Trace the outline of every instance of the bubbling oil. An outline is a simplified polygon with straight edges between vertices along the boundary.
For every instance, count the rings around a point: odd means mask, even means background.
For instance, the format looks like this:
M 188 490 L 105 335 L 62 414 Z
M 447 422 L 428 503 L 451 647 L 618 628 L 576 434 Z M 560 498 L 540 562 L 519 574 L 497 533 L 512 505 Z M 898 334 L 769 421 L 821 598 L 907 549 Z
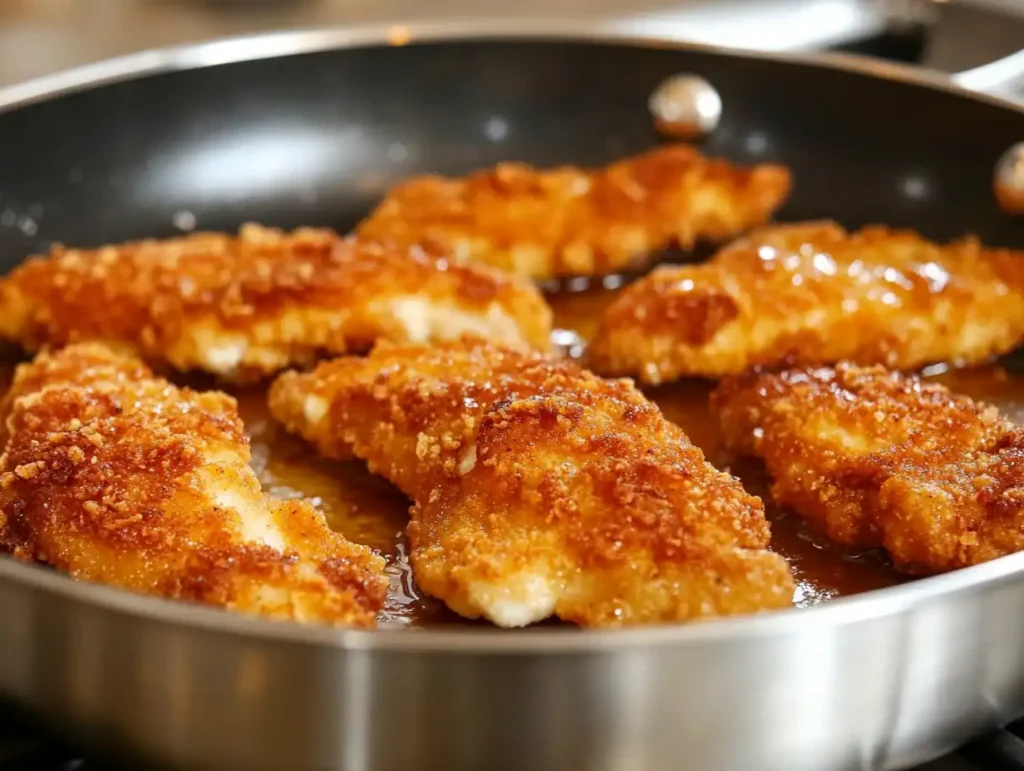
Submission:
M 331 527 L 355 542 L 367 545 L 385 555 L 390 583 L 389 598 L 379 620 L 382 629 L 477 623 L 461 619 L 439 602 L 423 594 L 413 580 L 404 533 L 410 502 L 384 479 L 372 475 L 360 461 L 339 462 L 322 459 L 307 443 L 289 434 L 270 417 L 267 407 L 265 386 L 232 391 L 252 440 L 253 465 L 267 492 L 282 499 L 307 497 L 323 510 Z M 772 548 L 787 559 L 797 580 L 796 605 L 811 606 L 833 598 L 891 586 L 907 579 L 895 572 L 881 551 L 856 551 L 838 546 L 812 531 L 798 516 L 771 503 L 766 475 L 759 462 L 745 461 L 727 468 L 742 481 L 748 491 L 763 498 L 772 527 Z M 715 384 L 709 381 L 691 380 L 646 389 L 647 396 L 659 405 L 666 417 L 681 426 L 712 463 L 723 469 L 727 460 L 720 445 L 718 427 L 709 410 L 708 397 Z M 1024 377 L 995 365 L 972 369 L 925 372 L 929 376 L 954 390 L 997 406 L 1008 418 L 1024 423 Z M 594 333 L 599 315 L 615 293 L 604 288 L 552 293 L 548 298 L 555 312 L 555 341 L 567 350 L 579 352 L 582 342 Z M 5 391 L 15 365 L 10 353 L 0 365 L 0 392 Z M 212 388 L 213 383 L 193 381 L 189 385 Z
M 312 497 L 324 510 L 331 525 L 352 540 L 369 545 L 387 556 L 391 593 L 380 623 L 384 628 L 472 623 L 459 618 L 442 604 L 420 593 L 412 578 L 404 532 L 409 502 L 385 481 L 371 475 L 361 463 L 325 461 L 300 440 L 286 434 L 267 414 L 264 389 L 237 393 L 243 417 L 252 434 L 254 462 L 264 484 L 275 495 Z M 908 580 L 896 573 L 881 550 L 858 551 L 838 546 L 810 529 L 800 517 L 771 503 L 768 480 L 760 462 L 744 461 L 727 468 L 742 481 L 748 491 L 764 499 L 773 534 L 772 548 L 787 558 L 797 580 L 796 605 L 811 606 L 833 598 L 886 587 Z M 702 380 L 690 380 L 646 389 L 646 393 L 674 423 L 678 423 L 711 462 L 723 469 L 727 461 L 720 445 L 718 427 L 711 414 L 707 400 L 715 383 Z M 599 316 L 615 292 L 601 288 L 578 291 L 560 291 L 547 296 L 555 312 L 555 341 L 567 351 L 579 351 L 580 343 L 594 334 Z M 994 366 L 971 370 L 938 372 L 931 375 L 959 392 L 996 404 L 1010 416 L 1024 417 L 1024 380 Z

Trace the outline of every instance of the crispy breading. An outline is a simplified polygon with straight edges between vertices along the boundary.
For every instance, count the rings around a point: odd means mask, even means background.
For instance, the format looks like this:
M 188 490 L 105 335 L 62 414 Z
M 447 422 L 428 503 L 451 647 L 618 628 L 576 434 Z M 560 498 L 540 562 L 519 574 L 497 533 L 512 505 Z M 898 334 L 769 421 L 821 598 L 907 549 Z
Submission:
M 978 362 L 1014 348 L 1024 335 L 1024 254 L 1002 249 L 985 249 L 973 238 L 940 247 L 911 232 L 872 227 L 850 234 L 834 223 L 825 222 L 767 228 L 719 252 L 710 262 L 701 265 L 661 268 L 622 291 L 607 309 L 589 350 L 589 363 L 596 371 L 611 375 L 633 375 L 648 383 L 666 382 L 684 376 L 721 376 L 786 361 L 794 365 L 828 364 L 846 360 L 910 370 L 939 361 Z
M 163 241 L 151 240 L 91 250 L 54 249 L 49 255 L 29 259 L 0 283 L 0 334 L 30 349 L 79 341 L 96 341 L 121 344 L 151 362 L 167 362 L 180 370 L 201 369 L 229 379 L 243 380 L 271 374 L 291 364 L 311 364 L 318 353 L 365 352 L 378 339 L 424 342 L 472 335 L 504 344 L 547 348 L 552 316 L 538 291 L 527 282 L 484 267 L 458 266 L 418 248 L 394 249 L 340 237 L 328 230 L 302 229 L 289 233 L 248 224 L 235 236 L 201 233 Z
M 711 397 L 729 447 L 736 452 L 762 457 L 773 480 L 773 498 L 803 516 L 835 542 L 871 548 L 884 547 L 900 570 L 912 573 L 936 573 L 971 565 L 1024 549 L 1024 430 L 999 416 L 996 409 L 951 393 L 947 388 L 876 366 L 863 368 L 844 363 L 834 368 L 792 369 L 777 373 L 751 373 L 724 381 Z
M 384 560 L 365 547 L 353 544 L 328 528 L 322 513 L 306 501 L 276 501 L 264 494 L 250 465 L 249 444 L 232 398 L 220 392 L 193 392 L 154 377 L 139 361 L 97 344 L 78 344 L 19 367 L 3 416 L 10 438 L 0 464 L 0 548 L 22 560 L 47 563 L 77 579 L 103 583 L 149 595 L 195 602 L 268 617 L 343 626 L 372 627 L 385 598 Z
M 400 346 L 382 344 L 367 358 L 343 358 L 322 364 L 310 374 L 285 373 L 271 387 L 270 408 L 279 420 L 333 458 L 353 452 L 415 500 L 409 532 L 411 561 L 418 586 L 466 617 L 484 617 L 503 627 L 523 626 L 552 615 L 587 626 L 611 626 L 688 620 L 789 606 L 795 587 L 785 560 L 768 550 L 770 532 L 760 500 L 745 493 L 737 480 L 712 468 L 679 428 L 670 422 L 627 381 L 604 381 L 565 360 L 482 345 Z
M 768 165 L 742 168 L 721 160 L 706 158 L 687 145 L 666 145 L 597 170 L 564 167 L 542 170 L 523 163 L 508 163 L 461 178 L 426 176 L 409 179 L 393 189 L 357 231 L 364 237 L 402 244 L 432 243 L 463 261 L 483 263 L 537 279 L 606 274 L 637 266 L 649 254 L 673 245 L 689 249 L 699 240 L 723 240 L 767 221 L 790 193 L 790 173 L 783 167 Z

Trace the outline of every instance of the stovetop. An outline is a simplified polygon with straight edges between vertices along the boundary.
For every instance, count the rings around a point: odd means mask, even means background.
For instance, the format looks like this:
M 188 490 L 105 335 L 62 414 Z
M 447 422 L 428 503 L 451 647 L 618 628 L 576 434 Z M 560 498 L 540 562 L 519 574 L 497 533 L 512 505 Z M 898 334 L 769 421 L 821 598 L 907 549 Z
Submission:
M 989 734 L 962 748 L 956 753 L 919 767 L 915 771 L 1024 771 L 1024 720 L 1011 724 L 1006 728 Z
M 18 718 L 5 719 L 0 715 L 0 771 L 110 771 L 111 767 L 96 759 L 86 758 L 78 752 L 57 742 L 46 739 Z M 1024 771 L 1024 719 L 1002 730 L 991 733 L 962 748 L 953 754 L 918 767 L 912 771 Z M 133 764 L 136 771 L 145 771 Z

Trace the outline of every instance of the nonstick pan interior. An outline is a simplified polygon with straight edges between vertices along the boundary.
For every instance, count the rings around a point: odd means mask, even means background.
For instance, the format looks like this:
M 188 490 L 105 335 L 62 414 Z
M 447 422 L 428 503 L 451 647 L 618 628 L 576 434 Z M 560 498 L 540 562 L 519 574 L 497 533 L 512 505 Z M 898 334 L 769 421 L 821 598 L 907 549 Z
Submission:
M 60 97 L 0 114 L 0 270 L 55 241 L 85 246 L 137 237 L 170 235 L 183 229 L 232 229 L 247 219 L 285 227 L 306 224 L 350 228 L 398 179 L 419 172 L 461 173 L 508 159 L 544 164 L 601 164 L 659 142 L 645 105 L 649 94 L 664 76 L 680 72 L 699 72 L 719 90 L 725 106 L 722 124 L 704 146 L 707 152 L 743 162 L 774 161 L 790 165 L 796 181 L 793 197 L 779 218 L 834 218 L 851 227 L 873 222 L 913 227 L 938 240 L 974 232 L 992 244 L 1024 247 L 1024 226 L 994 205 L 991 182 L 994 162 L 1010 144 L 1024 138 L 1024 116 L 990 103 L 916 85 L 797 62 L 609 43 L 504 40 L 341 49 L 159 74 Z

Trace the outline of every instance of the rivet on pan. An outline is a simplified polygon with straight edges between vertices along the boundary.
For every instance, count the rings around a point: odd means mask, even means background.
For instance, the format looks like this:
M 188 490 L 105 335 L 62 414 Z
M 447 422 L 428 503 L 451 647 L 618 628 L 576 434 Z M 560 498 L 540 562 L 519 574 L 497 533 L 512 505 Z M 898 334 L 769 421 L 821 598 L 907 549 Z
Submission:
M 1018 142 L 1005 151 L 999 160 L 995 169 L 994 189 L 996 198 L 1001 208 L 1009 214 L 1024 214 L 1024 142 Z
M 190 232 L 194 230 L 197 224 L 196 218 L 194 214 L 188 211 L 181 210 L 176 212 L 172 216 L 172 223 L 175 228 L 184 232 Z
M 704 137 L 717 127 L 722 113 L 722 101 L 716 89 L 704 78 L 690 74 L 680 74 L 664 79 L 651 94 L 648 105 L 658 131 L 675 138 L 694 139 Z

